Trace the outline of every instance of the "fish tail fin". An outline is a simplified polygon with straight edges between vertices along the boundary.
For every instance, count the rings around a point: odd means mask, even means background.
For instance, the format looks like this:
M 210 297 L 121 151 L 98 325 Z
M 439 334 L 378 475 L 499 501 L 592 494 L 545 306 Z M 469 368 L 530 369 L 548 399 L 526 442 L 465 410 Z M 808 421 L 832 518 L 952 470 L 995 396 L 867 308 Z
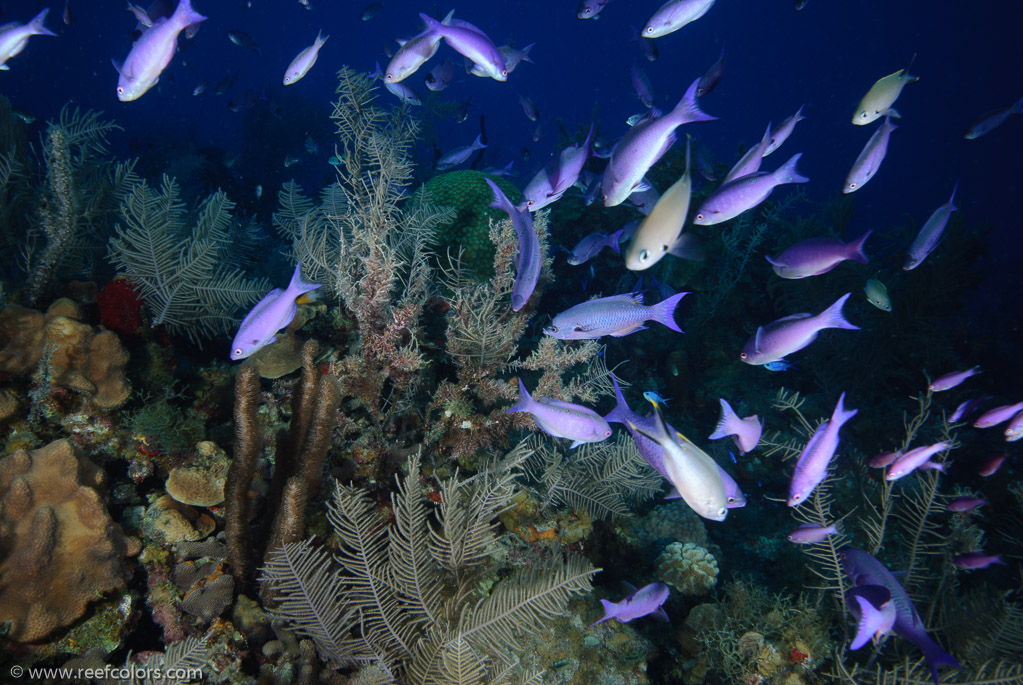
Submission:
M 775 178 L 778 184 L 793 183 L 807 183 L 810 179 L 804 176 L 800 175 L 797 169 L 797 164 L 803 153 L 797 153 L 774 172 Z
M 506 413 L 518 413 L 520 412 L 531 413 L 534 401 L 525 386 L 521 378 L 518 377 L 520 393 L 520 399 L 513 407 L 506 410 Z
M 439 22 L 428 14 L 423 13 L 419 13 L 419 17 L 424 22 L 426 33 L 437 33 L 437 29 L 440 29 L 450 21 L 450 17 L 445 17 L 444 22 Z M 449 15 L 453 15 L 453 9 Z
M 719 399 L 722 413 L 715 430 L 709 437 L 710 440 L 716 440 L 736 433 L 735 425 L 740 419 L 729 404 L 723 397 Z
M 518 211 L 497 184 L 488 178 L 485 180 L 494 194 L 495 199 L 488 207 L 501 210 L 511 217 Z
M 608 242 L 610 246 L 616 253 L 621 254 L 619 242 L 623 233 L 625 229 L 623 228 L 615 232 L 609 237 Z
M 482 149 L 487 147 L 487 144 L 482 142 L 482 133 L 479 133 L 471 145 L 476 149 Z
M 602 599 L 600 600 L 605 612 L 605 616 L 591 625 L 595 625 L 603 622 L 611 618 L 615 617 L 616 613 L 617 605 L 609 600 Z
M 797 111 L 794 116 L 794 121 L 798 122 L 805 119 L 807 118 L 802 113 L 805 106 L 803 103 Z
M 851 252 L 849 259 L 865 264 L 869 263 L 869 260 L 863 250 L 864 245 L 866 241 L 872 233 L 872 230 L 867 230 L 864 234 L 850 244 Z
M 652 306 L 653 310 L 651 318 L 671 329 L 677 332 L 683 332 L 674 319 L 674 311 L 680 300 L 689 293 L 683 292 L 671 296 L 659 303 Z
M 928 636 L 921 631 L 921 634 L 913 641 L 923 653 L 930 669 L 935 685 L 939 685 L 938 666 L 944 664 L 951 666 L 957 669 L 961 669 L 961 666 L 955 658 L 944 650 Z
M 614 374 L 610 374 L 612 380 L 615 392 L 616 406 L 610 413 L 603 417 L 606 422 L 626 423 L 629 417 L 633 416 L 634 412 L 630 409 Z
M 530 63 L 534 63 L 530 56 L 530 51 L 535 45 L 535 43 L 532 43 L 521 49 L 522 55 L 522 60 Z
M 30 21 L 31 28 L 35 35 L 57 36 L 57 34 L 47 28 L 44 23 L 50 8 L 44 8 Z
M 191 0 L 179 0 L 178 4 L 174 11 L 174 16 L 177 16 L 183 26 L 185 26 L 201 22 L 206 21 L 207 17 L 200 14 L 194 10 L 191 4 Z M 259 54 L 258 46 L 256 49 L 257 55 Z
M 710 121 L 715 120 L 718 118 L 707 114 L 700 110 L 698 105 L 696 93 L 700 79 L 696 78 L 692 83 L 682 98 L 676 106 L 668 115 L 678 120 L 682 124 L 701 121 Z
M 826 328 L 838 328 L 850 330 L 860 330 L 860 327 L 854 325 L 847 321 L 843 315 L 842 308 L 851 295 L 851 293 L 847 293 L 838 300 L 819 316 L 824 323 Z
M 959 185 L 959 180 L 957 179 L 956 183 L 953 190 L 948 202 L 948 206 L 951 211 L 957 211 L 958 207 L 954 203 L 955 196 Z
M 840 427 L 858 413 L 857 409 L 848 410 L 844 408 L 844 403 L 846 392 L 842 392 L 831 417 L 831 425 L 833 426 Z
M 705 253 L 701 243 L 697 237 L 690 233 L 683 233 L 678 236 L 667 252 L 677 258 L 685 259 L 693 261 L 702 261 L 705 257 Z
M 1011 107 L 1012 113 L 1023 113 L 1023 97 L 1022 97 L 1014 103 Z
M 319 29 L 315 42 L 317 46 L 322 46 L 329 39 L 330 35 L 324 36 L 322 34 L 322 29 Z
M 288 289 L 298 295 L 312 291 L 322 287 L 322 285 L 305 281 L 301 275 L 301 264 L 299 261 L 296 266 L 289 284 Z

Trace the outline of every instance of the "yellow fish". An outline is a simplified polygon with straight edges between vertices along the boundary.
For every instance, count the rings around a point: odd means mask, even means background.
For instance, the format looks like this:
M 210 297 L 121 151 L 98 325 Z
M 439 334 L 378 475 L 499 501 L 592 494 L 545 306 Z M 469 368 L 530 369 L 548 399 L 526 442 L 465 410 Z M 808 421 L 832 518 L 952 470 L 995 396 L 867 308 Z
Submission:
M 909 74 L 907 69 L 903 69 L 877 80 L 860 102 L 853 115 L 852 120 L 853 125 L 866 125 L 885 115 L 900 117 L 899 113 L 892 107 L 906 84 L 919 80 L 916 76 Z
M 871 304 L 880 309 L 887 312 L 892 312 L 892 307 L 891 302 L 885 285 L 878 280 L 872 278 L 866 282 L 865 289 L 866 298 Z

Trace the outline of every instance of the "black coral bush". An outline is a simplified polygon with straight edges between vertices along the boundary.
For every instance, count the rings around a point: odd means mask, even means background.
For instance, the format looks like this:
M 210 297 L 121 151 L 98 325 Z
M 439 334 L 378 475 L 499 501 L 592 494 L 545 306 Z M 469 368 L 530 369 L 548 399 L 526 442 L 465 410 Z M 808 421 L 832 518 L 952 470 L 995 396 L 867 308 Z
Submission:
M 468 480 L 455 476 L 441 483 L 439 506 L 427 500 L 420 478 L 419 456 L 409 458 L 407 476 L 400 478 L 391 502 L 392 522 L 383 517 L 365 490 L 337 484 L 328 517 L 339 542 L 334 553 L 306 542 L 283 545 L 264 567 L 261 579 L 278 602 L 273 612 L 315 643 L 323 659 L 336 667 L 381 667 L 396 681 L 411 683 L 490 683 L 529 679 L 512 654 L 521 650 L 520 637 L 539 629 L 549 618 L 563 613 L 570 597 L 589 592 L 595 570 L 583 556 L 552 556 L 520 568 L 507 569 L 494 560 L 500 537 L 496 517 L 510 506 L 519 470 L 531 451 L 522 443 L 490 469 Z

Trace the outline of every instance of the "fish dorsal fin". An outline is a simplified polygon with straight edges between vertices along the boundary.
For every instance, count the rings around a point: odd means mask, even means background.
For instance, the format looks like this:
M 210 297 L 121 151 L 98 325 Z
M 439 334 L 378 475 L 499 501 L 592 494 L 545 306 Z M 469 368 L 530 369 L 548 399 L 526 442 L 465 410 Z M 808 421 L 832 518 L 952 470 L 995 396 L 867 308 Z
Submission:
M 785 322 L 789 322 L 809 318 L 813 316 L 811 313 L 798 313 L 781 318 L 772 323 L 778 324 Z
M 755 351 L 758 355 L 762 353 L 762 342 L 763 326 L 759 326 L 757 330 L 755 335 L 754 346 Z
M 621 583 L 623 587 L 629 595 L 633 594 L 637 592 L 637 588 L 633 585 L 627 581 L 623 580 Z

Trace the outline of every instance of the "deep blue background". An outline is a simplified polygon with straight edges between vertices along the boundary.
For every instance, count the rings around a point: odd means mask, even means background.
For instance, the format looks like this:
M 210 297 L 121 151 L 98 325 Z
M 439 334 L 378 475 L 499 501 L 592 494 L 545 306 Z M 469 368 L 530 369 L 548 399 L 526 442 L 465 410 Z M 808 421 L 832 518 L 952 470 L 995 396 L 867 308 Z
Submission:
M 959 204 L 969 221 L 994 223 L 992 265 L 1005 275 L 1020 265 L 1019 212 L 1023 116 L 1015 116 L 989 136 L 967 142 L 961 135 L 978 116 L 1023 97 L 1023 52 L 1018 44 L 1019 11 L 1007 2 L 964 3 L 954 0 L 923 3 L 811 0 L 803 12 L 793 12 L 791 0 L 720 0 L 701 20 L 657 41 L 661 59 L 648 64 L 630 35 L 660 4 L 659 0 L 616 0 L 594 22 L 575 19 L 576 0 L 495 0 L 457 5 L 458 14 L 488 32 L 496 43 L 534 44 L 534 64 L 522 64 L 506 83 L 462 75 L 441 97 L 459 101 L 472 94 L 474 107 L 467 123 L 440 122 L 437 126 L 443 147 L 468 144 L 477 132 L 478 113 L 486 113 L 491 144 L 487 162 L 499 166 L 515 158 L 520 188 L 557 144 L 556 116 L 572 131 L 596 115 L 611 140 L 626 131 L 625 117 L 643 109 L 630 88 L 629 69 L 635 59 L 650 75 L 660 107 L 670 107 L 717 57 L 723 40 L 727 42 L 727 70 L 720 87 L 700 105 L 721 120 L 692 126 L 720 160 L 731 161 L 741 146 L 757 141 L 769 119 L 778 122 L 804 104 L 807 117 L 787 144 L 764 165 L 771 169 L 795 152 L 804 152 L 799 169 L 813 180 L 805 188 L 813 200 L 825 200 L 839 190 L 849 167 L 875 127 L 850 125 L 853 107 L 876 79 L 902 68 L 918 53 L 911 70 L 922 79 L 906 88 L 896 106 L 903 115 L 877 178 L 856 194 L 856 232 L 904 221 L 907 214 L 921 224 L 960 179 Z M 0 77 L 0 92 L 42 119 L 54 117 L 66 100 L 104 111 L 126 129 L 111 138 L 115 153 L 127 157 L 132 138 L 190 136 L 194 145 L 240 146 L 242 116 L 228 111 L 227 102 L 245 88 L 304 98 L 327 117 L 335 86 L 335 70 L 344 63 L 369 71 L 395 37 L 419 31 L 418 12 L 443 13 L 450 7 L 429 2 L 389 1 L 372 21 L 359 21 L 362 2 L 318 0 L 310 12 L 296 0 L 195 0 L 194 7 L 209 18 L 186 50 L 172 61 L 158 86 L 134 103 L 120 103 L 115 95 L 117 76 L 109 60 L 127 56 L 135 20 L 119 0 L 71 0 L 72 24 L 62 24 L 63 2 L 3 1 L 4 20 L 28 21 L 43 5 L 52 8 L 47 23 L 60 37 L 35 37 Z M 285 90 L 280 84 L 285 67 L 321 28 L 331 36 L 309 76 Z M 546 121 L 544 138 L 533 144 L 532 129 L 515 100 L 520 93 L 534 97 Z M 262 56 L 230 44 L 226 31 L 243 29 L 262 45 Z M 228 96 L 213 96 L 213 84 L 237 69 L 241 81 Z M 439 58 L 461 58 L 444 44 L 439 54 L 408 82 L 425 95 L 421 77 Z M 239 169 L 252 187 L 262 182 L 263 169 Z M 208 93 L 193 98 L 192 88 L 208 78 Z M 528 164 L 518 160 L 524 144 L 534 151 Z

